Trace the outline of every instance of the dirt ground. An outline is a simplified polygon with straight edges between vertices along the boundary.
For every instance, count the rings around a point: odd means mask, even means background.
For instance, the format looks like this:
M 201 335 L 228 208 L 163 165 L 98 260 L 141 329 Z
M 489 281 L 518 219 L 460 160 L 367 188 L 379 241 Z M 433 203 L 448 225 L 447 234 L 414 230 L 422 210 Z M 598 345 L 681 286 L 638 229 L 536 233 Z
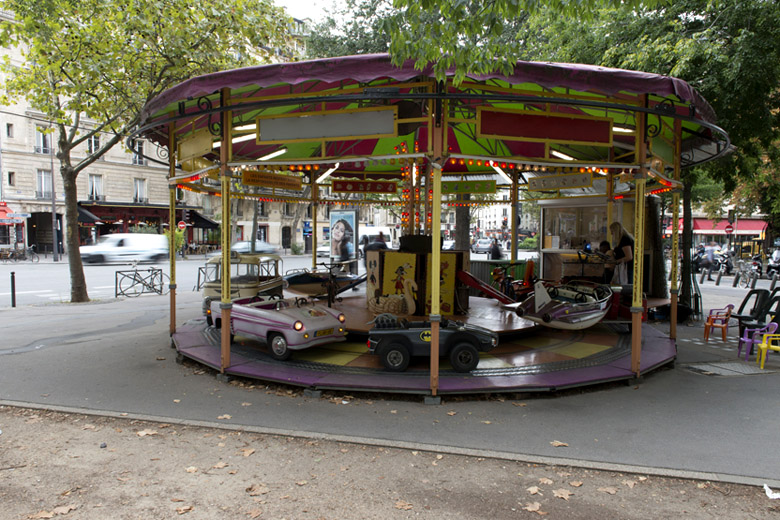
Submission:
M 208 518 L 327 519 L 441 518 L 451 519 L 563 518 L 572 519 L 727 518 L 732 519 L 779 518 L 780 500 L 769 500 L 762 488 L 522 463 L 510 461 L 258 434 L 253 433 L 0 406 L 0 519 L 127 519 Z

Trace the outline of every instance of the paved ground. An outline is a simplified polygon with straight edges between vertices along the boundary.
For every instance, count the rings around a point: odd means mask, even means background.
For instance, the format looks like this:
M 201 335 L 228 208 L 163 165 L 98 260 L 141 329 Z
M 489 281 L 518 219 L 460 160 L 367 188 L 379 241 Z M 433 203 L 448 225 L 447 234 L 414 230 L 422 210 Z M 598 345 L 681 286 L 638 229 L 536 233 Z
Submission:
M 780 356 L 771 356 L 766 372 L 736 358 L 736 333 L 732 329 L 727 345 L 718 339 L 703 344 L 701 324 L 679 327 L 679 357 L 675 368 L 656 371 L 638 385 L 607 385 L 552 394 L 449 397 L 439 406 L 424 406 L 419 398 L 328 392 L 318 399 L 305 397 L 298 389 L 240 381 L 217 383 L 212 372 L 194 364 L 176 365 L 167 334 L 167 297 L 145 296 L 138 299 L 23 307 L 3 310 L 3 338 L 0 342 L 0 430 L 0 499 L 27 500 L 48 476 L 47 459 L 66 456 L 70 445 L 95 445 L 95 427 L 107 435 L 120 429 L 135 442 L 143 428 L 153 430 L 171 442 L 148 451 L 139 447 L 121 452 L 127 456 L 161 460 L 168 447 L 185 459 L 212 452 L 214 443 L 197 441 L 241 431 L 255 439 L 281 439 L 292 444 L 276 446 L 288 456 L 268 448 L 282 468 L 272 476 L 281 488 L 286 460 L 317 456 L 311 445 L 341 451 L 340 442 L 389 450 L 402 460 L 413 452 L 457 457 L 458 464 L 450 469 L 464 474 L 464 482 L 485 484 L 480 472 L 472 473 L 477 462 L 492 461 L 486 478 L 508 466 L 510 473 L 528 473 L 525 464 L 552 465 L 551 473 L 590 471 L 599 475 L 599 488 L 621 483 L 617 475 L 640 475 L 656 481 L 662 476 L 700 479 L 724 488 L 727 483 L 748 484 L 698 499 L 712 505 L 715 497 L 736 495 L 749 510 L 734 511 L 733 518 L 760 517 L 777 511 L 762 490 L 763 482 L 780 489 L 780 456 L 773 448 L 780 425 L 778 388 Z M 398 474 L 390 497 L 414 506 L 409 511 L 392 503 L 388 510 L 403 517 L 426 512 L 420 492 L 412 498 L 403 489 L 404 474 Z M 705 309 L 741 301 L 744 289 L 703 287 Z M 534 503 L 536 495 L 497 485 L 491 491 L 514 494 L 507 515 Z M 199 295 L 187 292 L 180 295 L 179 322 L 199 314 Z M 449 473 L 413 481 L 418 488 L 435 494 L 435 478 L 446 478 L 450 490 L 467 493 Z M 41 511 L 48 512 L 74 493 L 62 488 L 40 502 Z M 29 486 L 19 490 L 11 485 L 24 470 L 7 468 L 24 464 L 33 469 Z M 178 437 L 160 434 L 162 423 L 179 432 L 205 427 L 183 444 Z M 164 510 L 128 509 L 117 517 L 165 517 Z M 154 469 L 144 467 L 145 476 L 134 489 L 148 494 L 155 484 Z M 543 489 L 542 511 L 566 500 L 554 496 L 554 485 Z M 312 507 L 313 517 L 345 518 L 336 499 L 331 512 Z M 602 507 L 612 495 L 595 488 L 588 499 Z M 677 481 L 670 481 L 652 492 L 681 494 Z M 273 509 L 270 517 L 301 517 L 293 509 Z M 313 481 L 292 473 L 286 483 L 292 490 L 308 487 L 289 482 Z M 342 471 L 331 465 L 326 472 L 310 467 L 299 469 L 323 476 Z M 34 431 L 24 430 L 33 414 L 43 426 Z M 38 510 L 18 508 L 10 518 L 36 514 Z M 666 517 L 676 516 L 688 506 L 673 500 L 675 507 Z M 82 454 L 74 455 L 99 466 L 107 461 Z M 200 503 L 198 509 L 206 518 L 218 511 Z M 364 515 L 354 508 L 354 518 L 384 517 L 380 513 Z M 110 480 L 121 482 L 130 475 L 110 473 Z M 60 435 L 63 425 L 75 422 L 67 437 Z M 194 492 L 184 484 L 169 491 L 175 499 L 179 489 Z M 478 518 L 479 506 L 461 517 Z M 129 421 L 158 421 L 137 428 Z M 373 456 L 351 462 L 371 465 Z M 440 505 L 430 511 L 457 511 Z M 107 508 L 110 498 L 95 498 Z M 567 483 L 548 475 L 555 485 Z M 25 411 L 15 407 L 60 412 Z M 629 500 L 622 507 L 642 505 Z M 521 486 L 531 487 L 531 480 L 522 480 Z M 105 418 L 82 417 L 82 412 Z M 267 484 L 271 476 L 257 476 Z M 281 498 L 292 493 L 280 489 Z M 364 489 L 377 490 L 374 482 Z M 667 322 L 655 325 L 668 330 Z

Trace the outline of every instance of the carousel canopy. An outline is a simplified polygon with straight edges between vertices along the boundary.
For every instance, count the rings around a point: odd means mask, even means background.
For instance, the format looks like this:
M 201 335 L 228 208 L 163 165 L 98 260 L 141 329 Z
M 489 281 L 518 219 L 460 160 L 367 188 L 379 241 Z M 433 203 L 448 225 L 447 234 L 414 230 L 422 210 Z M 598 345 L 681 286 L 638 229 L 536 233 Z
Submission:
M 417 71 L 411 61 L 397 68 L 386 54 L 342 57 L 253 67 L 199 76 L 170 88 L 146 105 L 143 124 L 131 138 L 148 138 L 167 148 L 171 130 L 175 136 L 177 165 L 194 174 L 214 169 L 219 163 L 225 122 L 232 142 L 229 166 L 254 168 L 261 177 L 265 171 L 282 172 L 311 181 L 326 177 L 368 181 L 401 178 L 406 170 L 437 161 L 444 175 L 468 179 L 470 175 L 496 176 L 500 185 L 511 171 L 532 190 L 597 187 L 605 172 L 625 173 L 639 166 L 637 151 L 640 140 L 646 140 L 653 170 L 663 177 L 675 164 L 675 139 L 680 136 L 679 158 L 683 167 L 706 162 L 728 152 L 728 135 L 715 125 L 715 114 L 707 102 L 687 82 L 667 76 L 577 64 L 517 62 L 514 73 L 471 76 L 457 86 L 449 79 L 437 81 L 430 67 Z M 434 133 L 442 135 L 442 157 L 433 157 Z M 646 128 L 638 130 L 641 114 L 646 114 Z M 582 173 L 590 179 L 576 178 L 571 173 Z M 198 174 L 185 180 L 198 184 Z

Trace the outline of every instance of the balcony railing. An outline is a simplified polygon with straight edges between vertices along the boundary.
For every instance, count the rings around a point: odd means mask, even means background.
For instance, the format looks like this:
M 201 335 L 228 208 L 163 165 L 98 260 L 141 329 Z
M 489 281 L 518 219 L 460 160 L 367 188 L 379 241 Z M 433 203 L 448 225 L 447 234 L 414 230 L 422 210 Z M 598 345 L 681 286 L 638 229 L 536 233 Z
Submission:
M 52 148 L 48 147 L 40 146 L 34 146 L 34 153 L 39 154 L 47 154 L 47 155 L 52 153 Z
M 89 194 L 88 196 L 88 200 L 93 201 L 106 201 L 106 196 L 104 195 Z
M 147 197 L 134 197 L 133 200 L 134 203 L 143 204 L 148 204 L 149 200 Z
M 52 193 L 49 189 L 49 191 L 44 191 L 36 190 L 35 195 L 36 199 L 46 199 L 50 200 L 52 197 Z

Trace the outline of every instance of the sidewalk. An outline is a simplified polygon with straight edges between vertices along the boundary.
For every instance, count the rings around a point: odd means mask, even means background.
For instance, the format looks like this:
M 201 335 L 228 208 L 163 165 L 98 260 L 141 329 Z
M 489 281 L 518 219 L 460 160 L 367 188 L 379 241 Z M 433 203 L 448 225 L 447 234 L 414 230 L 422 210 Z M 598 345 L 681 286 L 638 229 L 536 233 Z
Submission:
M 678 359 L 675 368 L 656 371 L 638 385 L 609 384 L 548 394 L 515 394 L 484 396 L 447 397 L 440 406 L 425 406 L 419 398 L 334 392 L 325 393 L 322 398 L 308 398 L 297 388 L 238 381 L 219 383 L 211 370 L 191 363 L 177 365 L 168 335 L 168 297 L 151 295 L 133 299 L 89 303 L 22 307 L 5 311 L 4 337 L 0 349 L 0 404 L 157 421 L 172 424 L 211 426 L 247 431 L 530 462 L 759 485 L 765 483 L 780 489 L 780 456 L 772 447 L 780 427 L 778 388 L 780 365 L 777 354 L 770 356 L 766 371 L 755 371 L 753 357 L 749 363 L 736 358 L 736 327 L 730 329 L 728 345 L 715 338 L 704 344 L 701 324 L 679 326 Z M 739 303 L 746 290 L 704 285 L 704 309 Z M 200 295 L 186 292 L 178 296 L 177 322 L 200 315 Z M 564 448 L 551 445 L 553 439 L 568 444 Z M 660 330 L 668 331 L 669 323 L 658 323 Z

